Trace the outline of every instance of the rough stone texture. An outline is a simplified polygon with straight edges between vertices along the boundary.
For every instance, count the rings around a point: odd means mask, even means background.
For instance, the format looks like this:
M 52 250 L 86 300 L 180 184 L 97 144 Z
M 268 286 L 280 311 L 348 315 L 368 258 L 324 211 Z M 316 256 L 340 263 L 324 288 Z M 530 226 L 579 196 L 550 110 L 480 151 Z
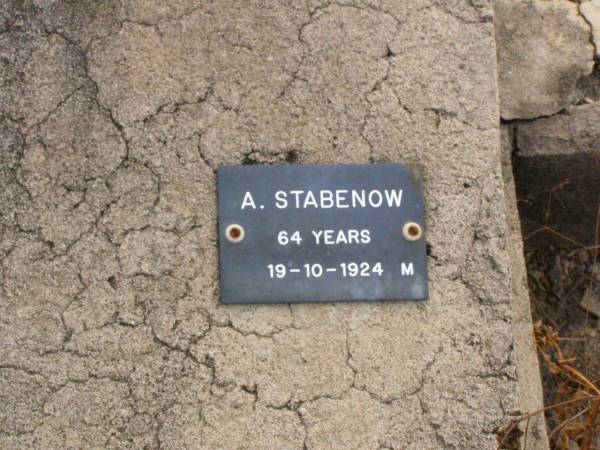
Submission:
M 596 48 L 596 57 L 600 59 L 600 0 L 587 0 L 580 3 L 580 11 L 581 13 L 592 29 L 593 41 Z
M 582 77 L 578 80 L 575 101 L 575 105 L 590 103 L 600 102 L 600 67 L 597 63 L 591 75 Z
M 531 409 L 519 392 L 511 307 L 511 272 L 500 161 L 494 35 L 488 2 L 429 0 L 365 2 L 170 2 L 62 1 L 34 3 L 12 0 L 2 2 L 0 29 L 0 201 L 0 448 L 394 448 L 495 449 L 494 429 L 512 409 Z M 426 303 L 332 304 L 222 307 L 218 304 L 215 170 L 220 164 L 308 162 L 362 163 L 387 161 L 421 164 L 425 171 L 431 300 Z
M 502 125 L 501 132 L 502 169 L 504 181 L 506 201 L 506 214 L 509 226 L 509 230 L 512 236 L 509 242 L 509 249 L 513 263 L 512 278 L 513 336 L 518 343 L 515 354 L 515 359 L 520 382 L 518 387 L 520 399 L 525 411 L 539 410 L 544 407 L 543 394 L 537 350 L 531 326 L 532 318 L 527 275 L 527 269 L 525 265 L 523 235 L 518 210 L 515 206 L 518 202 L 512 161 L 513 155 L 514 130 L 512 125 Z M 528 440 L 532 440 L 538 448 L 548 448 L 546 421 L 543 415 L 538 415 L 531 418 L 528 429 Z
M 515 125 L 517 151 L 515 160 L 518 183 L 518 194 L 520 199 L 528 201 L 519 202 L 523 220 L 523 228 L 527 236 L 544 226 L 549 226 L 582 243 L 593 245 L 596 214 L 596 206 L 600 197 L 600 186 L 591 180 L 597 180 L 600 167 L 600 102 L 572 107 L 561 114 Z M 541 234 L 532 240 L 533 245 L 538 238 L 540 243 L 548 244 L 542 240 L 550 237 L 546 234 Z
M 530 157 L 550 155 L 567 155 L 581 153 L 600 154 L 600 148 L 598 144 L 600 140 L 600 103 L 593 103 L 570 108 L 563 114 L 528 122 L 518 124 L 517 141 L 516 141 L 520 157 Z
M 517 119 L 529 119 L 553 114 L 567 107 L 574 98 L 576 84 L 579 77 L 591 73 L 594 62 L 594 48 L 590 41 L 590 26 L 580 14 L 577 3 L 563 0 L 498 0 L 495 7 L 495 18 L 498 61 L 498 78 L 501 107 L 501 117 L 506 120 Z

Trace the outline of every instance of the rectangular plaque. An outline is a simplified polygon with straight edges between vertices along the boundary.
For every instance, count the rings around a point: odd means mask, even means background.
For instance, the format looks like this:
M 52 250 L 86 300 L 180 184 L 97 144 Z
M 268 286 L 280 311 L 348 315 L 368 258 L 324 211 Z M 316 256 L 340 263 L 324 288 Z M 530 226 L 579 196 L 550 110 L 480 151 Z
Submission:
M 424 204 L 422 178 L 418 168 L 399 164 L 364 165 L 252 165 L 219 167 L 218 174 L 220 280 L 220 299 L 224 304 L 251 303 L 402 300 L 424 300 L 428 297 L 425 237 L 424 232 Z

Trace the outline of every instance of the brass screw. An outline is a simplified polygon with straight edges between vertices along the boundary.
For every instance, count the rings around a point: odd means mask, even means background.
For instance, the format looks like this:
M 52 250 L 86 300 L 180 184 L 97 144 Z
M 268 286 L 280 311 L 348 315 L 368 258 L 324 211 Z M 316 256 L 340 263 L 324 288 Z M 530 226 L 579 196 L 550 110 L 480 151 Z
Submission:
M 407 222 L 403 227 L 402 231 L 404 238 L 410 241 L 416 241 L 420 239 L 422 235 L 422 229 L 420 225 L 414 222 Z
M 238 243 L 242 241 L 245 237 L 245 233 L 244 229 L 241 225 L 237 224 L 232 224 L 227 227 L 225 231 L 225 235 L 228 241 L 232 243 Z

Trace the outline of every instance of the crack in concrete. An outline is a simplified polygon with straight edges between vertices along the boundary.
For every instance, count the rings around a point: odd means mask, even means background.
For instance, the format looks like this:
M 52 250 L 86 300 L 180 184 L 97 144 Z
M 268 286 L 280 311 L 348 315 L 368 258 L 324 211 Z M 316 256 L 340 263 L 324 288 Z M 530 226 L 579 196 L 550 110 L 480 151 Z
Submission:
M 594 27 L 591 21 L 587 18 L 585 14 L 583 14 L 581 9 L 582 5 L 582 0 L 578 0 L 576 1 L 577 5 L 577 8 L 578 14 L 586 23 L 589 27 L 590 32 L 590 36 L 589 39 L 590 43 L 594 49 L 594 57 L 599 54 L 597 45 L 596 44 L 593 37 Z
M 149 214 L 155 214 L 165 187 L 160 170 L 151 162 L 141 161 L 133 156 L 135 137 L 133 133 L 135 126 L 147 124 L 163 115 L 176 115 L 188 106 L 197 105 L 208 102 L 220 111 L 233 110 L 237 116 L 246 112 L 231 107 L 214 93 L 212 84 L 200 96 L 187 96 L 181 101 L 162 103 L 152 112 L 134 123 L 125 125 L 118 120 L 118 110 L 103 104 L 99 96 L 101 86 L 92 77 L 90 71 L 91 45 L 122 32 L 124 25 L 130 23 L 154 28 L 162 38 L 161 25 L 169 21 L 178 21 L 203 9 L 203 4 L 188 9 L 178 16 L 162 18 L 153 23 L 134 22 L 130 17 L 120 22 L 120 28 L 115 32 L 91 39 L 85 47 L 81 47 L 64 33 L 44 27 L 46 34 L 55 34 L 70 44 L 69 49 L 81 57 L 87 83 L 79 85 L 44 118 L 24 131 L 19 130 L 25 143 L 33 128 L 43 126 L 74 95 L 90 86 L 92 102 L 102 115 L 108 119 L 125 150 L 118 165 L 107 175 L 86 179 L 83 185 L 75 188 L 65 183 L 63 188 L 80 192 L 82 197 L 76 205 L 91 204 L 90 186 L 92 182 L 102 183 L 111 194 L 94 212 L 94 221 L 61 251 L 53 250 L 50 242 L 44 239 L 41 228 L 33 226 L 31 230 L 18 229 L 18 233 L 27 233 L 47 247 L 47 253 L 38 261 L 51 261 L 61 257 L 72 257 L 73 249 L 86 237 L 94 233 L 101 235 L 116 255 L 119 271 L 104 278 L 116 292 L 135 277 L 148 278 L 159 284 L 172 277 L 176 283 L 185 282 L 184 294 L 175 296 L 174 309 L 179 301 L 195 297 L 216 298 L 218 274 L 215 270 L 205 274 L 199 295 L 191 286 L 199 275 L 177 276 L 173 272 L 187 261 L 176 261 L 173 266 L 155 273 L 139 269 L 127 274 L 120 253 L 122 242 L 134 233 L 159 232 L 175 235 L 174 246 L 182 245 L 182 238 L 192 230 L 208 226 L 196 217 L 193 224 L 184 230 L 147 224 L 125 228 L 119 236 L 102 225 L 102 221 L 120 201 L 123 195 L 112 193 L 114 178 L 120 171 L 139 164 L 150 172 L 155 192 Z M 117 312 L 108 322 L 97 328 L 109 330 L 116 327 L 137 330 L 147 327 L 153 344 L 149 354 L 158 355 L 164 351 L 167 355 L 177 354 L 208 369 L 210 376 L 210 388 L 238 389 L 253 397 L 253 402 L 274 410 L 285 409 L 295 413 L 304 431 L 303 448 L 307 448 L 311 431 L 304 406 L 323 399 L 339 402 L 353 390 L 365 392 L 373 400 L 391 410 L 394 403 L 413 396 L 419 399 L 425 424 L 428 419 L 421 399 L 423 386 L 430 381 L 430 371 L 442 351 L 441 346 L 421 371 L 419 385 L 415 390 L 401 396 L 385 397 L 356 386 L 359 373 L 352 350 L 351 330 L 346 327 L 344 373 L 352 372 L 352 379 L 339 395 L 326 393 L 295 402 L 293 393 L 283 405 L 269 405 L 263 387 L 255 382 L 227 382 L 219 379 L 216 366 L 220 362 L 207 355 L 200 361 L 190 349 L 217 328 L 229 328 L 244 338 L 253 337 L 273 340 L 286 331 L 301 329 L 297 311 L 288 304 L 292 324 L 286 327 L 269 323 L 272 331 L 266 332 L 242 329 L 229 318 L 222 318 L 217 306 L 200 306 L 191 314 L 201 314 L 209 324 L 206 329 L 190 337 L 184 334 L 174 341 L 162 334 L 159 327 L 151 325 L 151 305 L 136 295 L 134 302 L 141 310 L 142 322 L 124 322 Z M 303 21 L 298 30 L 297 41 L 302 47 L 302 55 L 289 73 L 289 78 L 275 99 L 292 97 L 291 92 L 303 83 L 310 84 L 302 76 L 302 70 L 308 62 L 312 50 L 306 39 L 305 30 L 336 8 L 350 8 L 359 11 L 370 10 L 392 17 L 398 32 L 389 38 L 384 57 L 388 60 L 385 74 L 369 81 L 360 110 L 358 134 L 368 147 L 371 161 L 375 158 L 374 144 L 370 140 L 366 130 L 369 122 L 375 119 L 374 108 L 369 95 L 394 84 L 390 79 L 395 57 L 391 44 L 406 21 L 389 11 L 370 5 L 362 6 L 330 2 L 310 9 L 308 21 Z M 95 364 L 118 365 L 113 361 L 107 362 L 92 352 L 68 347 L 77 336 L 65 319 L 65 312 L 78 300 L 89 285 L 79 268 L 76 294 L 68 296 L 66 305 L 60 314 L 63 328 L 62 348 L 43 352 L 41 358 L 48 361 L 54 356 L 64 353 L 85 361 L 84 380 L 71 379 L 71 374 L 64 375 L 67 381 L 54 388 L 53 395 L 69 384 L 84 385 L 91 380 L 106 380 L 116 383 L 126 383 L 128 390 L 126 401 L 137 414 L 143 414 L 143 408 L 139 404 L 131 375 L 133 368 L 122 369 L 130 375 L 99 375 Z M 291 163 L 311 155 L 302 145 L 272 153 L 252 142 L 239 159 L 249 162 L 261 159 Z M 153 446 L 160 448 L 169 444 L 163 440 L 165 421 L 179 403 L 173 401 L 160 406 L 150 419 L 151 441 Z M 194 133 L 199 160 L 214 173 L 220 162 L 211 159 L 203 143 L 210 126 L 203 127 Z M 32 375 L 41 375 L 50 384 L 46 368 L 33 359 L 30 367 L 16 369 Z M 430 109 L 442 120 L 457 114 L 441 109 Z M 180 317 L 175 316 L 169 330 L 176 333 L 183 326 Z M 120 439 L 121 430 L 116 430 L 106 437 L 103 445 L 108 446 L 113 438 Z M 501 378 L 509 375 L 491 372 L 472 376 Z M 17 242 L 4 253 L 2 261 L 23 244 Z M 212 235 L 201 247 L 202 252 L 216 242 Z M 254 49 L 242 43 L 228 42 L 251 53 Z M 399 101 L 397 93 L 392 92 L 407 115 L 414 113 Z M 338 133 L 330 122 L 324 125 L 333 136 Z M 204 404 L 200 403 L 198 413 L 201 421 L 206 423 L 202 408 Z M 145 364 L 134 356 L 131 362 L 134 367 Z M 24 182 L 23 187 L 30 200 L 34 198 Z M 200 261 L 196 264 L 202 269 L 211 262 Z M 440 446 L 445 443 L 436 430 L 436 438 Z M 380 448 L 394 448 L 382 442 L 378 441 Z M 209 398 L 213 399 L 218 396 L 212 391 Z M 161 255 L 155 255 L 151 258 L 159 259 Z M 52 416 L 48 414 L 40 423 Z M 57 434 L 65 431 L 57 428 Z M 12 362 L 5 367 L 12 368 Z M 187 253 L 197 251 L 188 249 Z

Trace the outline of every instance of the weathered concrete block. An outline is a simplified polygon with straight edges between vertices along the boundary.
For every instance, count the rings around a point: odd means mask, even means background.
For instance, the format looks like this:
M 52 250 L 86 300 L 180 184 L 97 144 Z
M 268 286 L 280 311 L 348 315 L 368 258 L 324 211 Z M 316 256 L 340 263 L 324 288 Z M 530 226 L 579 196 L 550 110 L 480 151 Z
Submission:
M 0 447 L 261 448 L 397 448 L 496 449 L 494 430 L 508 411 L 535 409 L 538 405 L 519 390 L 521 342 L 513 327 L 512 265 L 500 162 L 494 32 L 488 11 L 467 1 L 299 2 L 152 2 L 89 2 L 73 11 L 73 21 L 60 2 L 35 8 L 12 0 L 0 42 L 7 82 L 0 87 L 0 148 L 7 149 L 6 164 L 0 171 L 3 188 L 0 245 L 0 387 L 21 378 L 16 389 L 0 389 Z M 222 306 L 218 301 L 215 168 L 225 163 L 363 163 L 388 161 L 421 164 L 425 173 L 431 298 L 428 302 Z M 543 448 L 543 442 L 532 435 L 529 448 Z
M 495 7 L 496 36 L 498 57 L 498 78 L 501 106 L 501 115 L 503 119 L 529 119 L 553 114 L 565 108 L 571 103 L 577 81 L 580 76 L 591 73 L 593 67 L 594 49 L 590 41 L 590 27 L 579 13 L 578 3 L 561 0 L 542 1 L 538 0 L 499 0 Z
M 535 410 L 543 407 L 543 393 L 540 375 L 540 368 L 537 362 L 538 356 L 535 340 L 533 335 L 531 307 L 524 253 L 523 232 L 517 206 L 517 190 L 514 177 L 513 156 L 514 129 L 509 125 L 502 125 L 501 132 L 502 174 L 503 172 L 507 222 L 510 235 L 509 244 L 509 250 L 513 266 L 511 273 L 512 282 L 513 336 L 517 343 L 515 356 L 519 380 L 518 386 L 521 403 Z M 538 448 L 547 448 L 549 444 L 547 438 L 547 433 L 545 417 L 540 414 L 531 418 L 529 425 L 531 432 L 534 437 L 534 445 Z
M 544 226 L 548 226 L 581 243 L 593 244 L 596 215 L 596 207 L 600 198 L 600 187 L 596 181 L 600 172 L 600 104 L 596 103 L 572 107 L 562 114 L 529 122 L 519 123 L 516 127 L 516 168 L 519 181 L 518 187 L 521 209 L 524 219 L 523 227 L 527 236 Z M 548 239 L 552 234 L 542 233 L 538 239 Z
M 580 9 L 581 13 L 589 24 L 592 30 L 593 41 L 595 45 L 596 49 L 596 56 L 600 59 L 600 0 L 585 0 L 580 3 Z
M 600 153 L 600 103 L 593 103 L 574 107 L 569 109 L 563 114 L 519 124 L 516 141 L 520 157 L 528 157 L 557 155 L 589 154 L 592 158 Z

